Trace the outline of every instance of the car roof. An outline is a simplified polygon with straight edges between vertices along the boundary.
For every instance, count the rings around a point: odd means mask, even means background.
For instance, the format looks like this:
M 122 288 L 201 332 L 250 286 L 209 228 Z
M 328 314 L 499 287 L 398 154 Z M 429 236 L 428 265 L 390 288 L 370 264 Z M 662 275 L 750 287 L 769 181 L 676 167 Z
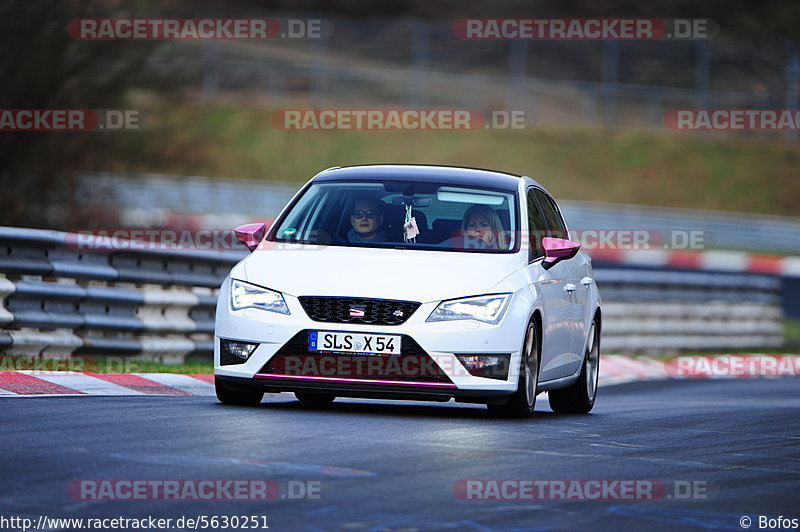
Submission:
M 431 165 L 391 164 L 368 164 L 364 165 L 336 167 L 328 169 L 316 175 L 311 181 L 317 182 L 334 181 L 357 181 L 377 179 L 391 181 L 413 180 L 418 181 L 428 181 L 459 185 L 476 186 L 517 192 L 522 176 L 515 174 L 486 169 L 463 167 Z

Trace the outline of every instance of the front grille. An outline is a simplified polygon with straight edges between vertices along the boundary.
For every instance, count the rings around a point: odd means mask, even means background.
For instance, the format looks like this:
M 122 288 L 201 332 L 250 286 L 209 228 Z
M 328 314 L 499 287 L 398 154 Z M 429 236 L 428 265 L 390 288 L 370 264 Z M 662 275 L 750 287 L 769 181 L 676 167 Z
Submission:
M 417 309 L 421 304 L 417 302 L 377 299 L 336 297 L 300 296 L 299 300 L 306 314 L 313 320 L 318 322 L 364 324 L 375 325 L 399 325 L 404 323 Z
M 349 354 L 309 351 L 308 346 L 309 330 L 303 330 L 297 334 L 283 346 L 277 352 L 260 370 L 260 374 L 286 375 L 358 379 L 444 383 L 453 383 L 421 346 L 409 336 L 402 334 L 401 355 L 378 355 Z

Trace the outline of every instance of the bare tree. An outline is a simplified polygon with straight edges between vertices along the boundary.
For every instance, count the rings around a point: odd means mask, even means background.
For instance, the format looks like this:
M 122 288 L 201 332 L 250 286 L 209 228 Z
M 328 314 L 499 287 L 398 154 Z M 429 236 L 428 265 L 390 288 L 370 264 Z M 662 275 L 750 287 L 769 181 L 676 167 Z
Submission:
M 0 71 L 3 81 L 0 85 L 0 109 L 98 109 L 123 107 L 127 88 L 134 83 L 145 62 L 158 44 L 153 42 L 84 41 L 72 39 L 67 32 L 67 24 L 72 18 L 123 16 L 120 1 L 39 0 L 12 0 L 0 2 Z M 101 132 L 16 132 L 0 131 L 0 224 L 39 227 L 75 228 L 94 215 L 84 211 L 75 200 L 77 173 L 88 169 L 100 167 L 120 139 L 118 134 Z

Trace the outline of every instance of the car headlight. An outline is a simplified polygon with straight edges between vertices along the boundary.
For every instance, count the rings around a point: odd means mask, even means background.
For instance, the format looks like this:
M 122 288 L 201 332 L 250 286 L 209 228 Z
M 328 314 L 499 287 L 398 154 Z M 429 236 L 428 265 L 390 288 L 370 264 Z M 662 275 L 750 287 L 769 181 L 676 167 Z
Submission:
M 247 308 L 255 308 L 285 314 L 290 314 L 288 307 L 281 293 L 249 283 L 233 279 L 231 281 L 231 306 L 233 310 L 239 310 Z
M 493 294 L 484 296 L 442 301 L 431 314 L 426 321 L 430 322 L 434 321 L 457 320 L 472 319 L 488 323 L 495 324 L 501 320 L 512 294 Z

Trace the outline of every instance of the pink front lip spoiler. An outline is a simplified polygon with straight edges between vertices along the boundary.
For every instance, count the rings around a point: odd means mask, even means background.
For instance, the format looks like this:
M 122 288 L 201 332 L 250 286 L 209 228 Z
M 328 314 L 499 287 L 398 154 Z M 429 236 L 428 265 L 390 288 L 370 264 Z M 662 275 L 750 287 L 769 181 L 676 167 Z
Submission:
M 457 385 L 450 383 L 423 382 L 417 381 L 393 381 L 370 379 L 358 379 L 352 378 L 330 377 L 295 375 L 271 374 L 263 374 L 259 373 L 254 376 L 256 378 L 312 381 L 327 382 L 352 383 L 403 386 L 428 387 L 450 389 L 457 389 Z

